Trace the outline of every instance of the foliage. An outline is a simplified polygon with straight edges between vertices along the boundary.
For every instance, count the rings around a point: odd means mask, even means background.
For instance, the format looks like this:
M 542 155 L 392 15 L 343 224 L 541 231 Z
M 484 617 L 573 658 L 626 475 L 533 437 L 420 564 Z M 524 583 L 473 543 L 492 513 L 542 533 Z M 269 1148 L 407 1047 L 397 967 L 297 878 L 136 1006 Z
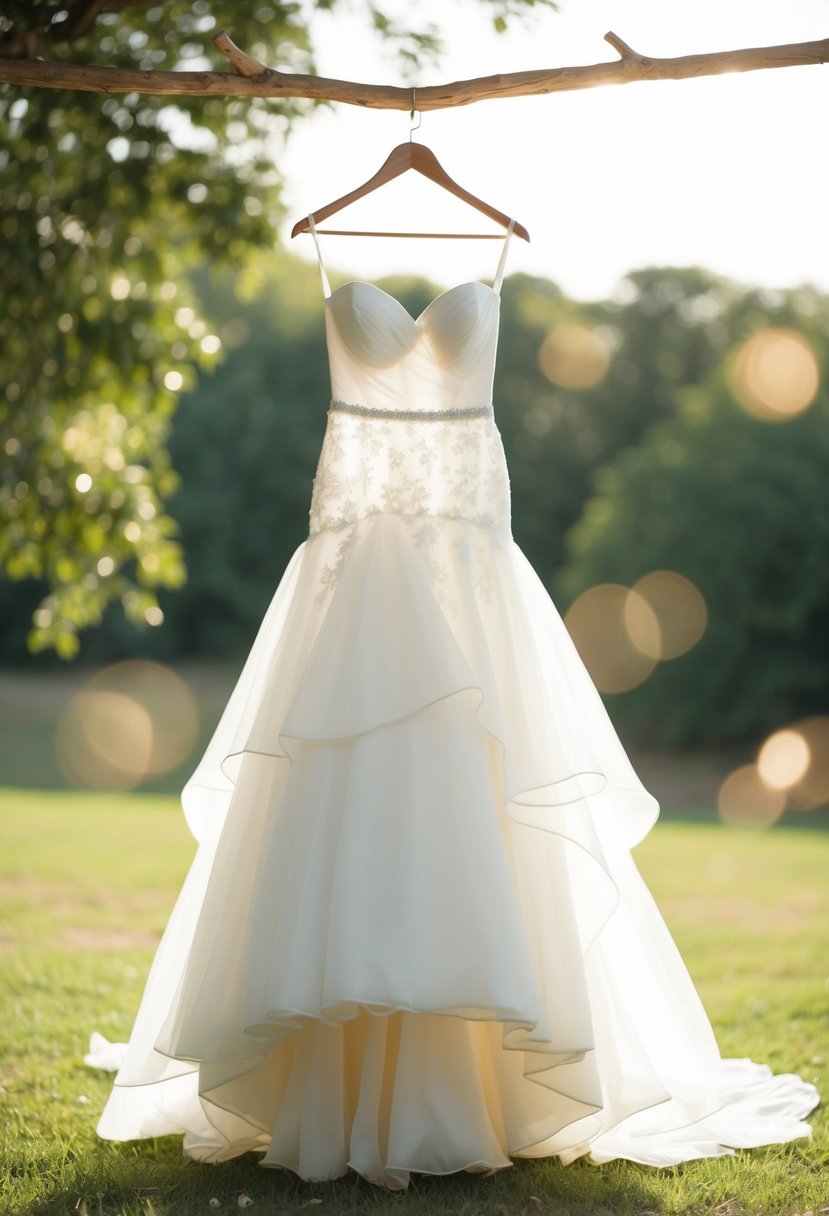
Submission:
M 786 421 L 768 422 L 749 415 L 736 401 L 727 377 L 735 350 L 699 385 L 686 385 L 677 392 L 677 416 L 652 426 L 639 444 L 626 450 L 597 473 L 595 494 L 568 539 L 569 558 L 558 583 L 568 599 L 600 581 L 629 584 L 653 569 L 671 569 L 686 576 L 702 591 L 708 606 L 708 628 L 701 642 L 684 657 L 661 665 L 646 683 L 617 700 L 620 715 L 650 739 L 670 743 L 736 738 L 771 729 L 802 714 L 825 712 L 829 670 L 826 624 L 829 613 L 829 496 L 829 389 L 827 385 L 829 303 L 813 292 L 790 292 L 776 307 L 757 314 L 749 296 L 728 332 L 743 335 L 770 322 L 805 333 L 823 365 L 823 389 L 808 410 Z
M 160 623 L 155 589 L 180 587 L 186 575 L 177 526 L 164 505 L 178 484 L 166 447 L 179 392 L 215 362 L 221 350 L 191 295 L 188 275 L 202 264 L 243 266 L 254 251 L 272 246 L 280 204 L 278 153 L 293 121 L 309 110 L 303 102 L 192 97 L 116 96 L 4 86 L 0 90 L 0 273 L 6 306 L 0 317 L 0 451 L 3 461 L 0 479 L 0 570 L 11 580 L 39 578 L 49 593 L 35 612 L 30 647 L 52 647 L 65 658 L 78 652 L 78 630 L 100 621 L 108 604 L 119 603 L 133 623 Z M 251 55 L 289 70 L 313 71 L 308 10 L 289 0 L 257 0 L 255 7 L 205 0 L 126 4 L 121 0 L 21 0 L 4 5 L 0 21 L 0 56 L 60 57 L 121 67 L 199 70 L 217 63 L 209 38 L 223 23 Z M 434 31 L 391 20 L 374 4 L 367 11 L 368 28 L 393 45 L 409 68 L 438 49 Z M 530 8 L 534 0 L 482 0 L 500 22 Z M 338 0 L 325 0 L 316 7 L 331 11 Z
M 164 605 L 172 635 L 192 653 L 235 653 L 246 646 L 294 548 L 306 537 L 311 480 L 322 438 L 329 391 L 319 277 L 314 267 L 294 260 L 269 259 L 267 281 L 255 301 L 239 301 L 221 286 L 208 298 L 208 309 L 222 313 L 221 295 L 232 306 L 221 332 L 245 334 L 245 341 L 214 374 L 204 378 L 198 392 L 183 396 L 171 441 L 171 455 L 184 483 L 170 506 L 180 524 L 192 577 L 186 593 L 165 597 Z
M 719 361 L 729 334 L 722 315 L 729 303 L 742 297 L 740 288 L 704 269 L 671 267 L 634 270 L 621 282 L 614 298 L 580 306 L 565 298 L 552 283 L 516 274 L 504 283 L 496 399 L 510 467 L 516 535 L 544 579 L 550 582 L 564 559 L 564 538 L 590 495 L 593 472 L 625 448 L 636 444 L 651 424 L 675 413 L 674 387 L 700 381 Z M 606 375 L 590 388 L 568 389 L 550 382 L 539 370 L 539 349 L 547 334 L 557 326 L 579 324 L 596 332 L 611 356 Z
M 122 97 L 6 88 L 0 96 L 0 121 L 4 125 L 1 268 L 7 304 L 0 331 L 5 399 L 0 406 L 0 443 L 6 455 L 1 492 L 5 516 L 0 564 L 11 579 L 43 578 L 52 590 L 35 615 L 32 647 L 54 646 L 62 656 L 77 651 L 77 629 L 100 620 L 105 604 L 118 599 L 132 620 L 158 621 L 155 586 L 180 586 L 185 574 L 176 526 L 162 505 L 178 484 L 165 447 L 178 390 L 193 383 L 193 365 L 210 366 L 219 350 L 195 308 L 185 273 L 206 259 L 237 261 L 270 238 L 269 212 L 278 202 L 277 183 L 265 154 L 266 140 L 284 130 L 290 112 L 279 106 L 272 118 L 250 103 L 182 98 L 172 108 L 161 98 L 131 94 Z M 184 2 L 123 12 L 103 11 L 84 29 L 79 6 L 19 5 L 7 19 L 3 43 L 14 52 L 14 38 L 27 32 L 41 50 L 43 37 L 66 49 L 48 30 L 82 27 L 71 48 L 78 58 L 124 66 L 198 66 L 217 17 L 226 16 L 252 42 L 262 43 L 259 17 Z M 308 65 L 305 31 L 291 10 L 269 3 L 257 9 L 268 16 L 268 45 L 297 66 Z
M 260 1169 L 256 1154 L 208 1167 L 182 1158 L 179 1136 L 122 1145 L 96 1140 L 94 1128 L 113 1079 L 82 1064 L 90 1032 L 96 1028 L 113 1041 L 127 1038 L 155 946 L 194 848 L 174 799 L 154 795 L 0 793 L 3 840 L 0 864 L 4 934 L 4 983 L 0 1001 L 0 1101 L 4 1116 L 0 1149 L 0 1209 L 22 1216 L 50 1216 L 74 1211 L 113 1216 L 189 1216 L 206 1212 L 214 1195 L 228 1212 L 243 1191 L 255 1199 L 254 1211 L 293 1212 L 317 1197 L 331 1216 L 389 1213 L 446 1216 L 472 1211 L 485 1216 L 558 1216 L 647 1215 L 701 1216 L 718 1210 L 731 1216 L 787 1216 L 820 1209 L 826 1199 L 827 1124 L 825 1106 L 813 1115 L 814 1139 L 658 1171 L 622 1161 L 603 1166 L 526 1160 L 496 1175 L 419 1179 L 406 1195 L 387 1195 L 354 1178 L 319 1184 L 300 1183 L 284 1171 Z M 827 837 L 819 832 L 775 829 L 766 834 L 683 824 L 660 825 L 636 854 L 710 1012 L 724 1054 L 769 1061 L 776 1071 L 798 1071 L 826 1093 L 829 1079 L 824 1040 Z

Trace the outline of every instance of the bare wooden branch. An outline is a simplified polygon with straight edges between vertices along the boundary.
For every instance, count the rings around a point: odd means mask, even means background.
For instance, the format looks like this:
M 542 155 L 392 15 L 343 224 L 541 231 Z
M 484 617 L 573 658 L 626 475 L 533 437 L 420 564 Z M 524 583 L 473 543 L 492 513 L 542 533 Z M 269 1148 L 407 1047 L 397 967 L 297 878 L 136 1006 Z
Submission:
M 238 48 L 226 32 L 222 30 L 215 35 L 212 40 L 217 48 L 224 54 L 241 75 L 249 78 L 268 74 L 269 69 L 264 65 Z
M 631 63 L 641 63 L 645 61 L 645 57 L 636 52 L 626 43 L 610 30 L 605 36 L 605 40 L 616 49 L 623 61 Z
M 368 108 L 411 110 L 412 90 L 408 87 L 362 83 L 269 69 L 238 48 L 223 30 L 212 41 L 237 70 L 237 74 L 129 69 L 29 59 L 0 59 L 0 81 L 35 87 L 109 93 L 133 92 L 162 95 L 257 97 L 276 99 L 299 98 L 334 101 Z M 611 31 L 604 38 L 621 56 L 613 62 L 494 75 L 416 89 L 416 104 L 421 111 L 449 108 L 484 100 L 544 94 L 645 80 L 687 79 L 718 74 L 824 63 L 829 62 L 829 38 L 807 42 L 663 58 L 649 57 L 636 52 Z

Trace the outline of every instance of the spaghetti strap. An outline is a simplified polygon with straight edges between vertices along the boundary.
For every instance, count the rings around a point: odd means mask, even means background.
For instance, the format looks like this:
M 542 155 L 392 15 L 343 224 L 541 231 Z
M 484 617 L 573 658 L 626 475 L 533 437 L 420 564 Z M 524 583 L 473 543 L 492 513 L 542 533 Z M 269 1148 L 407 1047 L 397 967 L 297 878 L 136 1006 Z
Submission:
M 509 241 L 515 225 L 515 219 L 510 219 L 494 281 L 493 288 L 496 294 L 500 294 L 500 291 L 505 269 Z
M 307 216 L 309 228 L 315 243 L 318 258 L 321 280 L 325 297 L 330 297 L 331 293 L 330 285 L 327 273 L 322 256 L 316 228 L 312 213 Z

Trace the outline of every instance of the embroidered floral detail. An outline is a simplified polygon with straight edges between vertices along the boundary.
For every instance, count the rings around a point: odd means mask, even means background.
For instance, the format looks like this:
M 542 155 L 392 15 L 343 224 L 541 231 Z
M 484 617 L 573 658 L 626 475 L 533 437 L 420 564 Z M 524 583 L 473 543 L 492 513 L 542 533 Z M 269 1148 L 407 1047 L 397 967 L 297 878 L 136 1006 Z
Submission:
M 352 543 L 355 529 L 353 524 L 347 526 L 339 541 L 334 559 L 323 567 L 320 577 L 320 589 L 316 598 L 317 606 L 321 605 L 329 596 L 333 590 L 339 578 L 344 561 Z
M 310 533 L 342 528 L 376 513 L 466 520 L 509 535 L 510 526 L 509 484 L 502 443 L 489 410 L 483 415 L 476 407 L 471 411 L 442 411 L 445 417 L 431 419 L 428 425 L 405 410 L 390 420 L 391 411 L 373 411 L 377 417 L 342 409 L 331 409 L 313 489 L 310 516 Z

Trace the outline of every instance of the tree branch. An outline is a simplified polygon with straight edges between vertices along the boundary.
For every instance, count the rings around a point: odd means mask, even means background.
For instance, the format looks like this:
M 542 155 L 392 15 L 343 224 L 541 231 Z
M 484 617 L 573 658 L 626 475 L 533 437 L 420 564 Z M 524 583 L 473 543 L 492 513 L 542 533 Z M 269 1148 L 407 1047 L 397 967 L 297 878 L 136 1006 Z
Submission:
M 223 30 L 214 36 L 213 42 L 237 70 L 237 74 L 129 69 L 27 59 L 0 59 L 0 81 L 37 87 L 107 93 L 135 92 L 159 95 L 234 96 L 331 100 L 369 108 L 410 110 L 413 91 L 408 87 L 361 83 L 269 69 L 239 49 Z M 447 108 L 489 99 L 546 94 L 644 80 L 686 79 L 731 72 L 740 72 L 829 62 L 829 38 L 808 42 L 663 58 L 648 57 L 634 51 L 611 31 L 604 38 L 621 56 L 614 62 L 494 75 L 416 89 L 417 109 L 423 111 Z

